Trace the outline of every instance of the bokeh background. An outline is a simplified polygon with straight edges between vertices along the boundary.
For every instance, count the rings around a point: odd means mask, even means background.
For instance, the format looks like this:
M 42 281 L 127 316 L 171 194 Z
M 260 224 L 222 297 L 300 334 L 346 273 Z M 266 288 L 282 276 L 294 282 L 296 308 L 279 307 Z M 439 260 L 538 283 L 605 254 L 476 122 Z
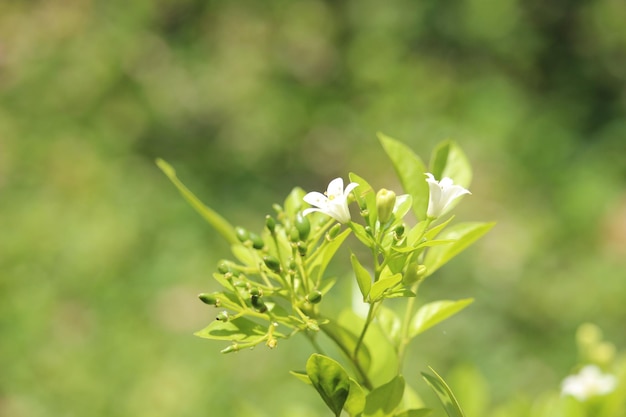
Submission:
M 219 355 L 220 344 L 191 336 L 214 318 L 215 311 L 197 301 L 195 294 L 215 288 L 210 275 L 229 249 L 184 201 L 153 164 L 157 156 L 170 162 L 190 189 L 236 224 L 260 230 L 264 215 L 297 184 L 308 190 L 324 188 L 329 179 L 355 171 L 378 187 L 397 187 L 392 168 L 375 139 L 378 130 L 407 143 L 426 160 L 439 140 L 454 138 L 465 150 L 475 169 L 472 193 L 457 210 L 460 220 L 498 221 L 497 228 L 422 287 L 423 300 L 474 296 L 477 303 L 458 317 L 429 331 L 413 347 L 407 381 L 421 387 L 419 372 L 429 363 L 445 375 L 460 366 L 473 366 L 489 384 L 494 405 L 520 393 L 530 396 L 555 389 L 576 363 L 575 329 L 582 322 L 595 322 L 618 347 L 626 347 L 626 3 L 620 0 L 524 1 L 435 0 L 351 1 L 298 0 L 236 1 L 183 0 L 147 1 L 0 1 L 0 415 L 15 417 L 58 416 L 325 416 L 318 395 L 286 373 L 302 367 L 311 350 L 300 338 L 282 342 L 277 349 Z

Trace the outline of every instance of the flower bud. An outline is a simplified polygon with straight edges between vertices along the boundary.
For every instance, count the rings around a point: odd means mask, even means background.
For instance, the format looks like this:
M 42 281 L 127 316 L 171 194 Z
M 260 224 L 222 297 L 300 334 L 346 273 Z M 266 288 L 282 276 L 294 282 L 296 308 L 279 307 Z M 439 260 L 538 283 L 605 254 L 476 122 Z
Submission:
M 251 240 L 253 248 L 258 250 L 262 249 L 265 245 L 262 239 L 258 234 L 251 232 L 249 234 L 249 239 Z
M 272 349 L 276 347 L 278 342 L 276 338 L 272 337 L 271 337 L 267 340 L 266 345 L 271 349 Z
M 225 262 L 220 262 L 217 268 L 219 273 L 224 274 L 225 274 L 231 271 L 231 269 L 229 265 Z
M 306 299 L 309 303 L 313 304 L 317 304 L 321 301 L 322 297 L 322 293 L 321 292 L 317 290 L 313 290 L 313 291 L 309 293 L 306 297 Z
M 217 297 L 221 294 L 217 292 L 213 293 L 202 293 L 198 295 L 199 299 L 204 303 L 208 305 L 213 305 L 217 307 L 218 307 L 220 303 L 220 299 Z
M 299 234 L 299 240 L 304 241 L 308 238 L 310 231 L 310 223 L 307 217 L 302 214 L 302 212 L 298 212 L 296 216 L 295 223 L 296 228 Z
M 250 294 L 253 296 L 262 296 L 263 294 L 262 290 L 257 287 L 254 287 L 250 288 Z
M 307 245 L 303 242 L 298 242 L 297 247 L 299 255 L 303 257 L 306 256 L 307 250 Z
M 266 312 L 267 311 L 267 307 L 263 301 L 262 302 L 261 296 L 256 295 L 252 295 L 250 300 L 253 307 L 258 311 L 262 313 Z
M 289 238 L 290 242 L 295 243 L 299 241 L 300 237 L 299 232 L 296 228 L 292 228 L 289 233 Z
M 239 241 L 243 243 L 249 240 L 249 232 L 245 229 L 241 227 L 236 227 L 235 230 L 236 236 Z
M 281 269 L 281 266 L 279 261 L 276 257 L 269 255 L 263 257 L 263 260 L 266 266 L 272 271 L 276 273 L 280 273 Z
M 389 190 L 382 188 L 384 189 L 380 189 L 376 195 L 376 205 L 378 213 L 378 219 L 381 225 L 386 224 L 390 219 L 392 215 L 396 200 L 396 196 L 395 192 Z
M 403 236 L 405 231 L 405 226 L 401 224 L 396 227 L 394 231 L 394 236 L 396 240 L 400 240 Z
M 333 239 L 338 235 L 340 230 L 341 230 L 341 224 L 335 224 L 327 233 L 327 238 L 329 241 Z
M 274 235 L 276 223 L 275 219 L 271 216 L 270 215 L 266 215 L 266 226 L 269 231 Z

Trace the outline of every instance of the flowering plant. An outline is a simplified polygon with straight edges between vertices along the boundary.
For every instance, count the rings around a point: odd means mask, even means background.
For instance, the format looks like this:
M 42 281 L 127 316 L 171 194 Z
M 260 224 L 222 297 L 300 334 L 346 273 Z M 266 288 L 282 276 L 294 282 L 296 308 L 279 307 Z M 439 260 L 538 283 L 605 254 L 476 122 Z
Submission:
M 453 216 L 444 217 L 468 190 L 472 174 L 467 158 L 459 146 L 452 142 L 444 142 L 434 150 L 427 170 L 421 159 L 405 144 L 380 134 L 380 143 L 393 165 L 406 194 L 399 195 L 388 189 L 375 190 L 365 179 L 353 173 L 349 174 L 349 184 L 344 188 L 343 178 L 332 179 L 325 194 L 294 188 L 281 206 L 275 203 L 273 215 L 266 215 L 265 229 L 258 233 L 234 226 L 216 212 L 199 201 L 178 179 L 173 168 L 160 159 L 157 163 L 183 195 L 230 245 L 234 259 L 220 261 L 213 277 L 222 286 L 222 291 L 199 294 L 202 301 L 217 308 L 216 320 L 195 334 L 201 337 L 229 342 L 222 352 L 227 353 L 262 345 L 273 348 L 283 339 L 300 334 L 310 341 L 314 351 L 302 372 L 293 372 L 294 376 L 313 387 L 336 417 L 345 411 L 349 416 L 422 416 L 430 412 L 402 377 L 403 364 L 409 343 L 428 329 L 459 312 L 472 303 L 472 299 L 442 300 L 420 305 L 417 296 L 421 285 L 440 268 L 487 232 L 494 223 L 473 222 L 452 224 Z M 354 251 L 349 256 L 359 300 L 368 307 L 362 316 L 355 311 L 351 300 L 346 300 L 342 314 L 330 315 L 323 301 L 338 279 L 326 275 L 327 268 L 341 246 L 352 244 L 347 238 L 352 233 L 366 249 L 370 259 L 363 259 L 362 251 Z M 463 412 L 451 389 L 435 370 L 421 374 L 438 396 L 450 417 L 462 417 Z M 325 354 L 324 345 L 335 345 L 339 353 L 335 358 Z M 418 221 L 414 225 L 404 218 L 410 211 Z M 351 215 L 350 205 L 359 215 Z

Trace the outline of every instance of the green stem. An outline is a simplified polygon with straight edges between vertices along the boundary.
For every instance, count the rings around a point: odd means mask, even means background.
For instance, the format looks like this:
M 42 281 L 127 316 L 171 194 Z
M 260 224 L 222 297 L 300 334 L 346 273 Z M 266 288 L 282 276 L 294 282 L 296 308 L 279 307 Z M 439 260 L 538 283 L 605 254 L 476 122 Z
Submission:
M 321 330 L 331 339 L 351 362 L 357 374 L 360 384 L 364 386 L 366 389 L 371 390 L 373 389 L 373 385 L 364 369 L 362 367 L 358 360 L 356 360 L 352 357 L 352 353 L 348 347 L 343 343 L 338 335 L 332 331 L 326 326 L 320 326 Z

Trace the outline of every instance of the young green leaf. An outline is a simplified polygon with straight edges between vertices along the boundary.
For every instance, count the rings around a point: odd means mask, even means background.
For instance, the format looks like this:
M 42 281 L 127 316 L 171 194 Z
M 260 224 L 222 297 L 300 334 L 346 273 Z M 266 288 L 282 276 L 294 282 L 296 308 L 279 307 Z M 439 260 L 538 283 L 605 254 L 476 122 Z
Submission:
M 156 162 L 157 165 L 176 187 L 182 195 L 195 210 L 225 239 L 231 244 L 236 244 L 238 241 L 234 228 L 231 224 L 216 212 L 204 204 L 178 179 L 174 168 L 162 159 L 157 159 Z
M 368 225 L 373 229 L 375 226 L 377 218 L 376 196 L 375 192 L 368 182 L 356 174 L 350 172 L 349 177 L 351 182 L 355 182 L 360 185 L 354 190 L 354 194 L 360 206 L 365 205 L 369 213 L 368 220 Z
M 371 289 L 372 283 L 372 278 L 369 273 L 359 262 L 357 258 L 353 253 L 350 258 L 357 281 L 358 286 L 363 296 L 363 301 L 366 301 Z
M 395 409 L 399 405 L 403 395 L 405 386 L 404 378 L 400 375 L 399 375 L 387 383 L 376 388 L 367 395 L 363 417 L 383 417 L 392 416 Z
M 495 223 L 461 223 L 452 226 L 440 233 L 438 238 L 442 240 L 456 240 L 448 245 L 435 246 L 427 252 L 424 260 L 424 264 L 427 269 L 427 276 L 430 275 L 481 237 L 495 225 Z
M 306 265 L 309 276 L 311 276 L 314 281 L 318 281 L 322 279 L 324 273 L 329 263 L 343 242 L 350 233 L 351 229 L 346 229 L 332 240 L 329 242 L 325 241 L 315 255 L 308 259 Z
M 436 178 L 440 179 L 446 177 L 450 178 L 457 184 L 465 188 L 469 187 L 472 177 L 472 171 L 468 159 L 460 147 L 454 141 L 445 141 L 438 145 L 431 156 L 430 165 L 430 171 Z
M 389 137 L 381 133 L 378 134 L 380 142 L 391 161 L 404 189 L 413 199 L 413 210 L 418 219 L 424 219 L 427 211 L 429 195 L 429 187 L 424 177 L 425 169 L 424 164 L 418 156 L 408 147 L 400 142 Z
M 382 277 L 379 280 L 373 284 L 369 293 L 369 298 L 370 302 L 378 301 L 384 297 L 386 291 L 390 290 L 399 284 L 402 280 L 402 274 L 398 273 L 393 275 Z
M 248 342 L 256 340 L 264 336 L 267 332 L 267 328 L 243 317 L 239 317 L 233 320 L 225 321 L 214 320 L 210 325 L 194 334 L 199 337 L 217 340 L 226 340 L 240 342 Z
M 356 417 L 362 414 L 366 401 L 366 395 L 363 389 L 353 378 L 349 378 L 350 385 L 350 389 L 348 397 L 344 405 L 344 408 L 348 414 L 352 417 Z
M 325 356 L 318 354 L 314 354 L 309 357 L 306 366 L 307 374 L 312 384 L 335 416 L 339 417 L 348 397 L 350 389 L 350 381 L 347 373 L 339 363 Z
M 430 371 L 434 374 L 434 376 L 426 373 L 422 373 L 422 376 L 437 395 L 449 417 L 465 417 L 465 416 L 457 400 L 451 390 L 442 377 L 437 374 L 431 367 L 429 367 Z
M 425 331 L 431 327 L 452 316 L 466 307 L 473 302 L 473 299 L 469 298 L 456 301 L 451 301 L 445 300 L 432 302 L 424 305 L 417 311 L 410 324 L 410 329 L 409 336 L 412 338 Z
M 301 381 L 307 384 L 308 385 L 312 385 L 312 383 L 308 375 L 303 371 L 289 371 L 289 373 Z
M 425 408 L 420 408 L 422 409 L 413 409 L 404 411 L 394 415 L 394 417 L 425 417 L 431 414 L 433 410 Z

